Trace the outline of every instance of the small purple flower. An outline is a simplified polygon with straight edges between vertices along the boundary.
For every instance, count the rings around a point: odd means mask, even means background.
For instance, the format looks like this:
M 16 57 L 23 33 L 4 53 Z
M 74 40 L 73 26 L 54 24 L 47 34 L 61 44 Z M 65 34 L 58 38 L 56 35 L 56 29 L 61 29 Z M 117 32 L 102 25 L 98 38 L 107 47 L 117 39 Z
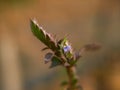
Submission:
M 63 49 L 65 53 L 70 52 L 71 51 L 71 47 L 72 46 L 68 45 L 63 48 Z

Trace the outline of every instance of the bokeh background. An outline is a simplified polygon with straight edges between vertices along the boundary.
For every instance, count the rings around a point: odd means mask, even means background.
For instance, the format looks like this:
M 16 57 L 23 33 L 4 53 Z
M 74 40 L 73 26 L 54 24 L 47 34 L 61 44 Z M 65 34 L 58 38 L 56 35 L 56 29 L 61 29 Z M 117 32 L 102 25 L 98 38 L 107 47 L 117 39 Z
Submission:
M 41 52 L 41 50 L 44 46 L 40 41 L 35 38 L 31 32 L 30 27 L 30 19 L 36 18 L 39 23 L 46 31 L 51 33 L 55 35 L 56 34 L 58 38 L 62 37 L 67 36 L 75 50 L 80 49 L 83 45 L 88 44 L 94 42 L 99 42 L 102 46 L 101 50 L 94 52 L 89 52 L 85 53 L 83 57 L 80 60 L 77 66 L 79 78 L 80 80 L 80 84 L 83 88 L 83 90 L 120 90 L 120 1 L 118 0 L 0 0 L 0 90 L 63 90 L 60 86 L 61 81 L 67 80 L 66 71 L 61 67 L 57 67 L 52 69 L 48 69 L 50 64 L 44 64 L 44 54 L 47 52 Z

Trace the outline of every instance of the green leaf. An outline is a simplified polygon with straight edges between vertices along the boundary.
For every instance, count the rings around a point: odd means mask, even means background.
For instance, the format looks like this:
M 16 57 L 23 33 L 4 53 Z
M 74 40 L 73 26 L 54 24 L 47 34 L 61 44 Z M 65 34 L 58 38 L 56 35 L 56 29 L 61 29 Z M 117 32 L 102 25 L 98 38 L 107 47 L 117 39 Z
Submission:
M 72 82 L 73 85 L 76 85 L 78 81 L 77 79 L 73 79 Z
M 68 61 L 70 65 L 75 65 L 76 64 L 78 60 L 76 60 L 72 59 Z
M 51 60 L 52 63 L 51 64 L 50 68 L 56 67 L 57 66 L 62 65 L 62 63 L 58 57 L 54 56 L 53 56 Z
M 30 23 L 31 28 L 32 32 L 41 42 L 45 43 L 45 37 L 46 39 L 45 35 L 46 37 L 44 30 L 43 32 L 42 26 L 41 28 L 35 20 L 31 20 Z
M 49 48 L 53 51 L 55 51 L 57 48 L 56 42 L 54 37 L 51 36 L 53 35 L 51 35 L 45 31 L 42 27 L 41 28 L 35 20 L 31 20 L 30 24 L 32 33 L 42 42 Z
M 63 81 L 61 84 L 61 86 L 65 86 L 69 84 L 68 83 L 67 81 Z

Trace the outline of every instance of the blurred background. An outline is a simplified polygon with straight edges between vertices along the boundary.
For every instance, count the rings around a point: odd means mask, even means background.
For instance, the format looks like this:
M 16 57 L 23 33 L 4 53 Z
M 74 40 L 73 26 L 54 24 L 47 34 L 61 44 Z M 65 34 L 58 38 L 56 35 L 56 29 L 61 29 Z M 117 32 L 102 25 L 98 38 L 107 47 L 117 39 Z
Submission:
M 46 31 L 51 33 L 55 35 L 59 38 L 63 37 L 67 35 L 75 50 L 80 49 L 83 45 L 91 43 L 96 42 L 100 43 L 102 45 L 102 49 L 98 51 L 94 52 L 89 52 L 85 53 L 83 57 L 80 60 L 77 66 L 79 78 L 80 80 L 80 84 L 83 88 L 83 90 L 120 90 L 120 1 L 118 0 L 0 0 L 0 90 L 63 90 L 60 86 L 61 81 L 67 80 L 66 71 L 61 67 L 57 67 L 52 69 L 48 69 L 50 64 L 44 64 L 44 54 L 47 52 L 41 52 L 41 50 L 44 46 L 40 41 L 35 38 L 31 32 L 30 27 L 30 19 L 36 18 L 38 22 Z

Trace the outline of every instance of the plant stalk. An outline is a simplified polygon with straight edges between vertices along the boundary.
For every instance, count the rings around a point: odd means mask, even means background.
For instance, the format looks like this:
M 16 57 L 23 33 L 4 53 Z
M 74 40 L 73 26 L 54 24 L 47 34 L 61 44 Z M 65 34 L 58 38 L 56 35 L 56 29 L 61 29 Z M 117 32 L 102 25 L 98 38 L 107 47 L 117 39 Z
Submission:
M 76 67 L 74 66 L 67 66 L 66 69 L 69 81 L 68 79 L 68 86 L 67 90 L 79 90 L 77 89 L 78 85 L 78 80 L 76 72 Z

